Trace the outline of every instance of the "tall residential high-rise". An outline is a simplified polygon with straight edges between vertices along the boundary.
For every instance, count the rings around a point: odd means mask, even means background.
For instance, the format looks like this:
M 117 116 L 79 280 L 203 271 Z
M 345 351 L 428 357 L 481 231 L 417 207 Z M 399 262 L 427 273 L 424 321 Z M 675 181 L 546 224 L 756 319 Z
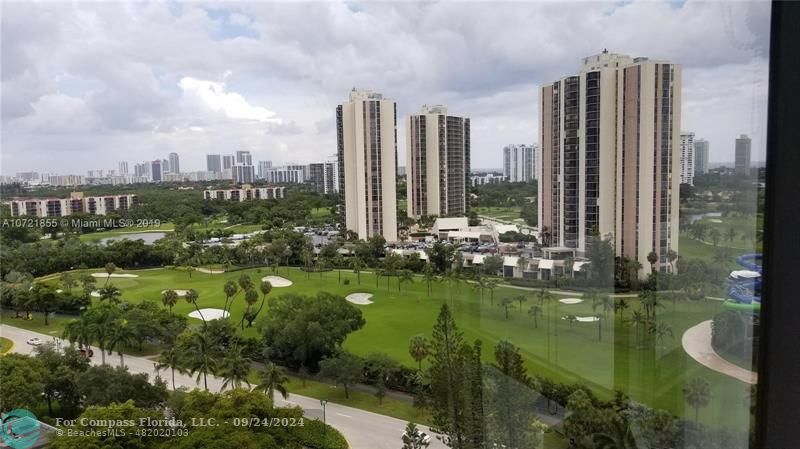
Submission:
M 252 165 L 235 164 L 231 169 L 232 171 L 232 178 L 235 183 L 242 184 L 249 184 L 255 182 L 255 167 Z
M 423 105 L 419 113 L 408 117 L 406 125 L 406 153 L 408 216 L 414 218 L 425 216 L 464 216 L 468 210 L 468 204 L 470 160 L 470 119 L 448 115 L 446 107 L 440 105 L 432 106 Z
M 122 161 L 118 163 L 118 167 L 119 175 L 124 176 L 128 174 L 128 162 L 126 161 Z
M 171 173 L 169 160 L 167 159 L 162 159 L 161 162 L 161 166 L 162 174 L 167 173 Z
M 211 172 L 220 173 L 222 170 L 221 156 L 218 154 L 209 154 L 206 156 L 207 162 L 207 171 Z
M 747 135 L 743 134 L 735 140 L 735 172 L 739 175 L 747 175 L 750 173 L 751 161 L 751 140 Z
M 512 144 L 503 148 L 503 174 L 509 182 L 529 182 L 535 180 L 537 175 L 536 166 L 536 146 L 523 144 L 519 145 Z
M 257 166 L 257 175 L 259 179 L 264 179 L 266 173 L 268 169 L 272 168 L 272 162 L 270 161 L 258 161 Z
M 180 173 L 180 167 L 179 156 L 176 152 L 171 152 L 168 156 L 170 171 L 172 173 Z
M 151 164 L 151 173 L 150 173 L 152 181 L 156 182 L 160 182 L 162 179 L 162 160 L 154 160 Z
M 223 155 L 222 158 L 222 168 L 223 170 L 227 169 L 231 169 L 235 163 L 235 156 L 231 155 Z
M 680 132 L 680 183 L 683 184 L 693 185 L 693 182 L 695 170 L 695 136 L 694 132 Z
M 309 177 L 307 181 L 314 186 L 316 191 L 324 194 L 333 193 L 335 189 L 334 168 L 337 164 L 333 162 L 323 162 L 319 163 L 312 163 L 308 165 L 308 169 Z
M 708 173 L 709 149 L 709 142 L 704 139 L 695 139 L 694 144 L 695 157 L 694 162 L 695 175 L 706 174 Z
M 546 229 L 550 246 L 575 248 L 579 254 L 585 254 L 588 237 L 595 235 L 613 237 L 617 255 L 638 261 L 643 267 L 648 267 L 647 255 L 653 250 L 658 256 L 660 269 L 667 267 L 669 250 L 678 252 L 678 241 L 681 102 L 682 66 L 667 62 L 604 52 L 585 58 L 580 73 L 541 87 L 540 114 L 541 175 L 539 181 L 539 230 Z
M 396 180 L 397 152 L 396 103 L 392 100 L 383 98 L 382 94 L 370 91 L 353 89 L 347 101 L 336 108 L 337 133 L 337 150 L 340 178 L 339 189 L 343 204 L 342 212 L 346 228 L 357 233 L 362 240 L 381 234 L 387 241 L 397 241 L 397 203 Z
M 334 154 L 328 157 L 328 163 L 332 164 L 332 172 L 333 192 L 338 193 L 340 184 L 340 176 L 338 160 L 338 154 Z
M 296 166 L 285 166 L 283 167 L 273 167 L 265 169 L 263 173 L 263 179 L 267 182 L 273 184 L 300 184 L 306 182 L 305 172 L 305 168 L 299 168 Z
M 252 156 L 250 152 L 241 150 L 236 152 L 236 164 L 245 165 L 253 165 L 252 162 Z

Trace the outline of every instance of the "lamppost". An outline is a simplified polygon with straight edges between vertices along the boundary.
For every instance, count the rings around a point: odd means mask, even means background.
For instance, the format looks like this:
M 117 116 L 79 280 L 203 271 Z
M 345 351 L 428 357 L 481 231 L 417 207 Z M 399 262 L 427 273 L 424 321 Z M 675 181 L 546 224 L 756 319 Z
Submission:
M 320 399 L 320 403 L 323 409 L 323 441 L 325 440 L 326 436 L 327 429 L 326 420 L 326 406 L 328 402 L 326 399 Z

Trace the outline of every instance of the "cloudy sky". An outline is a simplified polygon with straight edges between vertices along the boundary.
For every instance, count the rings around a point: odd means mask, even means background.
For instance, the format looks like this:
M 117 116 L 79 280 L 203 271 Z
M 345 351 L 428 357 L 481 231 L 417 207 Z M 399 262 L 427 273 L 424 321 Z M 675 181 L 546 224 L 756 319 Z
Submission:
M 118 2 L 107 4 L 80 2 L 2 2 L 2 141 L 0 171 L 6 175 L 28 170 L 83 174 L 88 169 L 113 169 L 121 159 L 133 162 L 165 157 L 172 150 L 181 156 L 182 170 L 205 170 L 205 154 L 251 150 L 255 160 L 308 163 L 335 153 L 335 108 L 354 86 L 376 90 L 398 101 L 398 126 L 423 104 L 446 104 L 452 114 L 472 117 L 473 167 L 499 167 L 504 144 L 537 142 L 538 86 L 579 70 L 581 58 L 608 49 L 613 52 L 671 60 L 684 66 L 682 127 L 710 140 L 711 161 L 732 161 L 734 137 L 744 132 L 753 136 L 754 160 L 762 159 L 765 138 L 769 24 L 769 2 L 512 2 L 341 3 L 337 2 L 165 3 Z M 399 132 L 401 161 L 404 157 L 403 132 Z

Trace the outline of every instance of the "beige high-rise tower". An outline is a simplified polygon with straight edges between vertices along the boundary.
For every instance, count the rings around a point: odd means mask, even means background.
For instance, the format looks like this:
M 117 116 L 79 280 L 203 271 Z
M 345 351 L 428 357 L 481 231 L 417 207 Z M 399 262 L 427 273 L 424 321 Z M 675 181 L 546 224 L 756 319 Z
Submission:
M 465 216 L 468 209 L 468 181 L 470 166 L 470 119 L 448 115 L 445 106 L 429 106 L 422 106 L 420 113 L 408 117 L 406 128 L 406 153 L 408 216 L 414 218 L 425 216 Z
M 539 226 L 548 228 L 552 246 L 575 248 L 580 255 L 586 250 L 587 237 L 596 234 L 613 237 L 617 254 L 637 260 L 644 267 L 650 267 L 646 256 L 653 250 L 659 257 L 658 268 L 668 268 L 667 256 L 670 250 L 678 251 L 678 219 L 680 171 L 681 66 L 668 62 L 603 52 L 585 59 L 579 73 L 542 87 L 540 93 L 540 130 Z
M 392 100 L 383 98 L 382 94 L 370 91 L 352 89 L 348 101 L 338 106 L 336 111 L 337 127 L 337 150 L 339 178 L 339 192 L 343 202 L 342 211 L 346 228 L 357 233 L 362 240 L 379 234 L 389 242 L 397 240 L 397 200 L 396 187 L 397 169 L 396 103 Z

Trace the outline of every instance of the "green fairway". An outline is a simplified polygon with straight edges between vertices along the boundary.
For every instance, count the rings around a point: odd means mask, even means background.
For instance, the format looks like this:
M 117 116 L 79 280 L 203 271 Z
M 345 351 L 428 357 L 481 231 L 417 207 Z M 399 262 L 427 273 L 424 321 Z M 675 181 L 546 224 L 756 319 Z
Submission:
M 174 224 L 166 222 L 168 223 L 163 223 L 158 226 L 138 227 L 134 226 L 90 233 L 80 235 L 79 239 L 86 242 L 91 241 L 99 241 L 106 238 L 113 237 L 117 237 L 121 235 L 134 233 L 157 232 L 169 232 L 174 231 Z
M 475 207 L 474 210 L 476 214 L 500 220 L 509 221 L 513 221 L 520 218 L 520 207 Z
M 681 416 L 693 417 L 693 410 L 685 405 L 682 389 L 688 378 L 701 377 L 711 382 L 714 398 L 710 406 L 700 411 L 701 421 L 715 425 L 747 422 L 749 411 L 740 398 L 748 388 L 745 384 L 707 369 L 686 355 L 679 343 L 684 331 L 695 324 L 710 319 L 721 308 L 721 303 L 713 301 L 690 302 L 662 299 L 663 308 L 658 308 L 658 321 L 670 325 L 673 334 L 657 344 L 658 349 L 641 349 L 637 332 L 626 320 L 639 307 L 637 298 L 627 298 L 630 308 L 622 319 L 609 312 L 602 321 L 602 341 L 598 341 L 598 323 L 576 322 L 572 324 L 561 318 L 570 315 L 589 317 L 595 315 L 590 301 L 570 306 L 555 300 L 544 303 L 537 329 L 527 311 L 532 304 L 538 304 L 533 292 L 504 286 L 496 289 L 492 306 L 488 290 L 480 300 L 480 293 L 467 284 L 459 284 L 450 289 L 446 283 L 434 283 L 429 298 L 422 277 L 416 277 L 413 284 L 406 283 L 398 293 L 397 278 L 381 278 L 378 287 L 372 274 L 362 273 L 360 286 L 354 273 L 342 272 L 342 278 L 351 280 L 349 285 L 339 285 L 337 271 L 307 275 L 298 269 L 280 268 L 276 274 L 269 268 L 253 269 L 213 275 L 195 272 L 190 277 L 188 272 L 168 268 L 134 271 L 138 278 L 112 278 L 111 282 L 122 290 L 124 299 L 132 301 L 149 300 L 160 302 L 161 291 L 168 288 L 198 290 L 198 307 L 221 307 L 224 302 L 223 284 L 246 273 L 257 283 L 263 276 L 278 275 L 294 281 L 293 286 L 273 289 L 271 296 L 292 292 L 313 295 L 322 290 L 344 295 L 357 292 L 372 293 L 374 304 L 361 306 L 367 325 L 347 338 L 345 348 L 362 356 L 374 352 L 385 352 L 403 364 L 416 366 L 407 351 L 409 338 L 417 334 L 429 336 L 441 304 L 450 304 L 457 323 L 467 340 L 482 339 L 484 360 L 492 361 L 494 344 L 501 339 L 508 339 L 522 350 L 530 372 L 562 382 L 579 382 L 591 386 L 601 398 L 611 398 L 614 389 L 622 390 L 636 400 Z M 231 309 L 232 318 L 238 323 L 245 309 L 243 298 L 239 292 Z M 527 295 L 521 311 L 517 300 L 510 306 L 508 320 L 499 299 Z M 195 309 L 182 299 L 174 309 L 175 313 L 186 314 Z M 257 335 L 254 327 L 243 331 L 248 336 Z M 59 319 L 54 326 L 63 325 Z

